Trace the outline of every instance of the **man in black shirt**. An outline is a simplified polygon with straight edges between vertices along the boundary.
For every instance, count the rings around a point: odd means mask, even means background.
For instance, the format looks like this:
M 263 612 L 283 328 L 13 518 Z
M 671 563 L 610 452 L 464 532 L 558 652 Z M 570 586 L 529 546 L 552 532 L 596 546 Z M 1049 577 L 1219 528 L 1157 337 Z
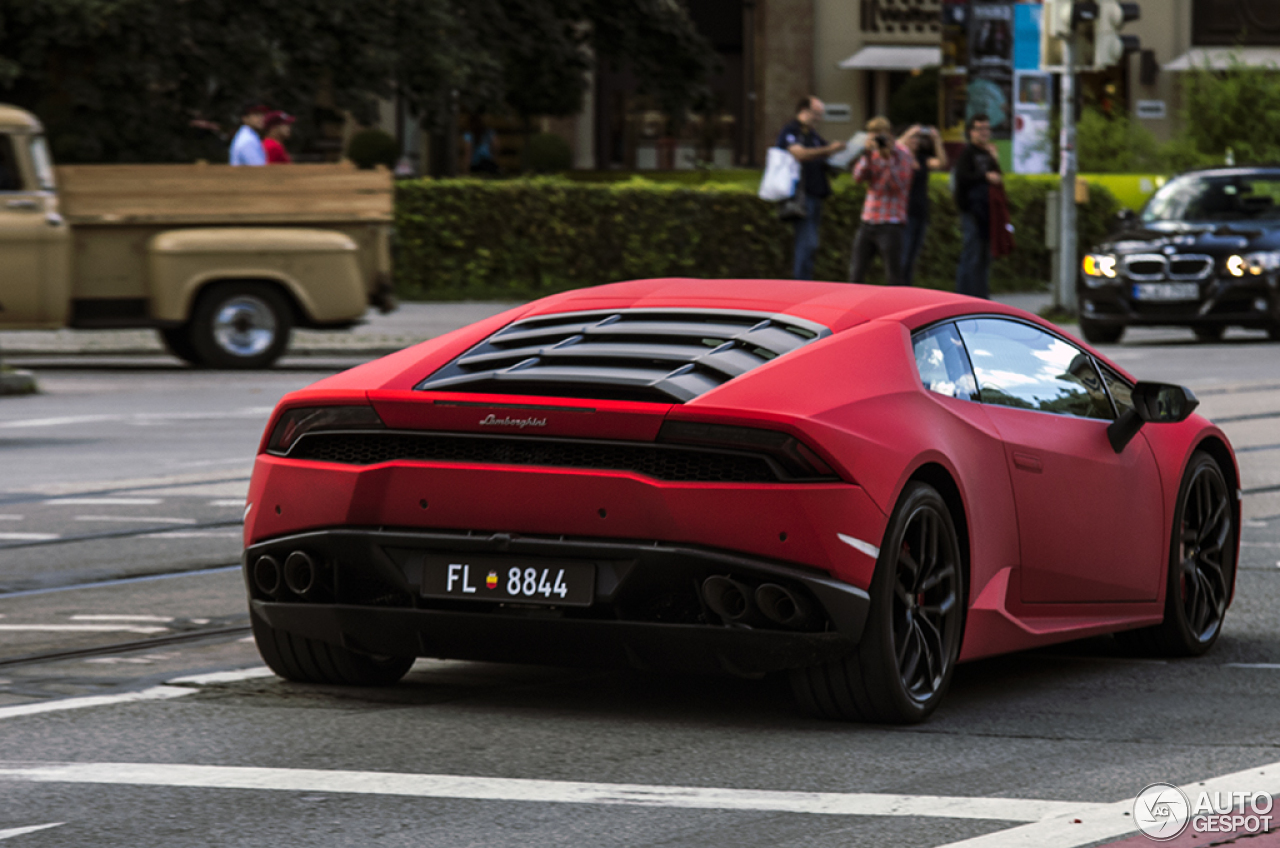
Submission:
M 957 293 L 984 298 L 989 298 L 988 278 L 990 259 L 990 216 L 989 199 L 990 185 L 1002 183 L 997 151 L 990 141 L 991 131 L 988 115 L 979 113 L 970 118 L 966 128 L 968 143 L 957 158 L 955 168 L 955 202 L 962 216 L 963 245 L 957 272 Z
M 831 194 L 826 161 L 827 157 L 845 148 L 845 142 L 826 143 L 813 128 L 824 112 L 824 105 L 818 98 L 810 96 L 803 99 L 798 103 L 796 117 L 783 128 L 775 145 L 791 153 L 801 165 L 801 186 L 804 192 L 806 216 L 794 222 L 795 236 L 793 275 L 796 279 L 813 279 L 814 258 L 818 247 L 818 235 L 823 201 Z

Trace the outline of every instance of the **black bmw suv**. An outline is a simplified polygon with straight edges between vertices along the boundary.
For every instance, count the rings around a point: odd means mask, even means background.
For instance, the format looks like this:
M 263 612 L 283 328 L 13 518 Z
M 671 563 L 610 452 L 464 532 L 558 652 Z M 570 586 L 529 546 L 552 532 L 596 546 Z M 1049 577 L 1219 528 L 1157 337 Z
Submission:
M 1116 234 L 1084 256 L 1077 286 L 1081 333 L 1089 342 L 1100 343 L 1117 342 L 1128 325 L 1174 325 L 1191 327 L 1200 340 L 1218 340 L 1228 326 L 1265 329 L 1272 340 L 1280 340 L 1280 168 L 1236 168 L 1193 171 L 1171 179 L 1152 196 L 1140 215 L 1127 214 Z

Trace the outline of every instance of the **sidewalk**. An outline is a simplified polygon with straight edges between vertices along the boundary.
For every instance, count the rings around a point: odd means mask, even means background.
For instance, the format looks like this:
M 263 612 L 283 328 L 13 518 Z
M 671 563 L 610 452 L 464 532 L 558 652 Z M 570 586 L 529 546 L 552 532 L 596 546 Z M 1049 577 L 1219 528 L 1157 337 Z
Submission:
M 487 302 L 422 303 L 402 303 L 396 312 L 384 316 L 370 310 L 364 324 L 345 331 L 294 331 L 287 356 L 382 356 L 473 323 L 520 304 L 513 302 L 499 303 Z M 11 358 L 63 356 L 153 356 L 166 354 L 157 334 L 150 330 L 79 330 L 62 329 L 35 331 L 0 331 L 0 360 Z M 992 299 L 1034 312 L 1050 304 L 1051 296 L 1047 292 L 997 295 Z

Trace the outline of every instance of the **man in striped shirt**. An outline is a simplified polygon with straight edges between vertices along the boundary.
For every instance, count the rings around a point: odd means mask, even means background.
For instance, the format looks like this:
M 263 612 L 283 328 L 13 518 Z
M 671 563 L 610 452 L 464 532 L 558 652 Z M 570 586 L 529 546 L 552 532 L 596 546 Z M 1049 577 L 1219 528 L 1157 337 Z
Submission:
M 853 165 L 853 180 L 867 184 L 867 193 L 859 226 L 853 242 L 849 276 L 850 282 L 861 283 L 872 257 L 878 252 L 884 265 L 886 281 L 889 285 L 903 285 L 903 242 L 907 217 L 907 207 L 913 169 L 912 154 L 890 136 L 891 125 L 885 117 L 877 116 L 867 123 L 868 143 Z

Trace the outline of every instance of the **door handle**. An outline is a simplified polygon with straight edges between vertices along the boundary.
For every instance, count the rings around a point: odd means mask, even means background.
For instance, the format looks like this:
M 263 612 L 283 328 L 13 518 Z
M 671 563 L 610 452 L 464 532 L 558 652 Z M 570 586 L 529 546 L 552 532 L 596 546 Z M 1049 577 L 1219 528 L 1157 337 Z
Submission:
M 35 199 L 26 198 L 9 200 L 6 204 L 7 208 L 17 210 L 37 211 L 41 206 Z
M 1017 468 L 1036 473 L 1041 473 L 1043 469 L 1042 461 L 1036 456 L 1026 453 L 1015 451 L 1012 454 L 1014 464 Z

